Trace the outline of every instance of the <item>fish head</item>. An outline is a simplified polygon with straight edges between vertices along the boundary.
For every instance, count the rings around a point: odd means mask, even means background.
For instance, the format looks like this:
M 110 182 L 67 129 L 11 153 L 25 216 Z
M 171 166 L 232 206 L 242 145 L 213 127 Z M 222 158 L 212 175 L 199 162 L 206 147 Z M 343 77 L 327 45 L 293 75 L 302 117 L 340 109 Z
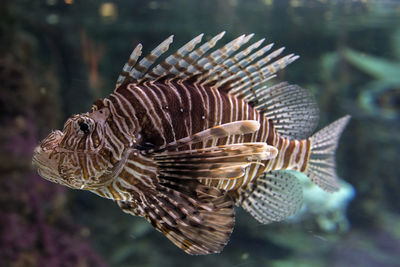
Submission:
M 106 145 L 105 138 L 105 130 L 110 112 L 108 108 L 104 108 L 86 113 L 71 116 L 65 123 L 62 131 L 57 130 L 50 133 L 34 150 L 33 164 L 37 169 L 40 176 L 50 181 L 76 189 L 84 189 L 88 190 L 98 188 L 109 183 L 112 177 L 114 167 L 117 165 L 121 157 L 121 153 L 116 153 L 110 145 Z

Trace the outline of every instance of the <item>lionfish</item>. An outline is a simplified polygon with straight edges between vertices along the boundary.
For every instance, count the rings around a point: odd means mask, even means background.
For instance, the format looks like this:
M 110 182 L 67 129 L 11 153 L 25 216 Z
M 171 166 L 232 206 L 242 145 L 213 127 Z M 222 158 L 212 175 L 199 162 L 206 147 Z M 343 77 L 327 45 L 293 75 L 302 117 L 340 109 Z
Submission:
M 71 116 L 66 122 L 62 131 L 57 130 L 50 133 L 35 149 L 33 160 L 40 176 L 50 181 L 76 189 L 88 190 L 100 196 L 115 201 L 124 212 L 143 217 L 177 246 L 189 254 L 208 254 L 221 252 L 232 233 L 234 225 L 234 206 L 240 206 L 263 224 L 280 221 L 296 213 L 302 205 L 302 186 L 291 170 L 305 173 L 313 182 L 326 191 L 333 192 L 339 189 L 334 157 L 339 138 L 351 116 L 347 115 L 312 135 L 319 119 L 319 111 L 313 96 L 303 88 L 283 82 L 270 86 L 265 82 L 276 76 L 276 72 L 296 60 L 298 56 L 292 54 L 280 57 L 284 47 L 269 53 L 274 44 L 262 45 L 265 39 L 246 45 L 254 34 L 241 36 L 217 49 L 212 49 L 223 36 L 223 32 L 201 44 L 203 34 L 196 37 L 158 64 L 154 64 L 159 57 L 166 52 L 173 39 L 172 35 L 139 61 L 143 45 L 136 46 L 118 78 L 115 89 L 107 98 L 95 101 L 90 112 Z

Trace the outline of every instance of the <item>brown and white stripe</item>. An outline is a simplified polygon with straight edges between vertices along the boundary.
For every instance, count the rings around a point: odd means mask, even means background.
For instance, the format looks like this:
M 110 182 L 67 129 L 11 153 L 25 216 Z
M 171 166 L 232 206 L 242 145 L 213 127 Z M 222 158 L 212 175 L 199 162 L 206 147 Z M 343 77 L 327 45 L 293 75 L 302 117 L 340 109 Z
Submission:
M 273 122 L 266 117 L 260 112 L 249 105 L 245 101 L 211 86 L 192 84 L 174 79 L 170 79 L 160 83 L 156 81 L 148 81 L 138 84 L 133 83 L 117 88 L 113 94 L 104 101 L 104 106 L 109 108 L 113 118 L 122 118 L 111 129 L 123 131 L 119 133 L 111 132 L 107 142 L 114 142 L 113 147 L 119 149 L 119 144 L 115 136 L 128 136 L 125 129 L 131 129 L 128 125 L 140 124 L 140 130 L 137 134 L 138 143 L 148 143 L 160 147 L 176 141 L 180 139 L 215 126 L 235 121 L 248 120 L 258 120 L 261 128 L 255 133 L 242 136 L 231 136 L 227 138 L 218 138 L 195 145 L 199 148 L 245 142 L 264 142 L 277 148 L 279 152 L 276 158 L 257 164 L 252 164 L 246 171 L 246 175 L 239 179 L 203 179 L 202 183 L 220 188 L 227 191 L 236 190 L 252 182 L 257 176 L 266 171 L 281 169 L 291 169 L 300 170 L 305 165 L 310 147 L 307 140 L 293 140 L 280 136 L 274 128 Z M 135 165 L 127 164 L 120 176 L 126 183 L 131 185 L 139 181 L 147 186 L 151 184 L 152 179 L 156 179 L 157 171 L 155 167 L 151 168 L 151 174 L 144 171 L 149 168 L 150 161 Z M 135 114 L 135 116 L 127 116 L 127 114 Z
M 96 101 L 90 112 L 72 116 L 65 124 L 63 131 L 52 132 L 35 150 L 34 162 L 40 175 L 49 180 L 74 188 L 89 190 L 103 197 L 114 200 L 127 213 L 144 217 L 175 244 L 189 254 L 206 254 L 220 252 L 227 242 L 232 231 L 234 222 L 234 203 L 239 204 L 262 224 L 285 219 L 300 209 L 302 201 L 302 189 L 298 180 L 291 174 L 279 170 L 293 170 L 305 172 L 312 181 L 330 193 L 339 188 L 335 171 L 334 155 L 340 135 L 349 119 L 347 115 L 310 137 L 318 121 L 318 108 L 311 94 L 299 86 L 282 83 L 270 87 L 265 83 L 276 76 L 276 72 L 296 60 L 298 56 L 291 54 L 279 58 L 285 48 L 280 48 L 268 54 L 273 44 L 262 45 L 263 39 L 247 46 L 254 34 L 242 35 L 219 48 L 213 49 L 223 36 L 224 31 L 200 45 L 203 35 L 197 36 L 157 65 L 152 67 L 159 57 L 168 50 L 173 38 L 169 37 L 141 60 L 142 48 L 140 44 L 134 49 L 118 78 L 115 90 L 105 99 Z

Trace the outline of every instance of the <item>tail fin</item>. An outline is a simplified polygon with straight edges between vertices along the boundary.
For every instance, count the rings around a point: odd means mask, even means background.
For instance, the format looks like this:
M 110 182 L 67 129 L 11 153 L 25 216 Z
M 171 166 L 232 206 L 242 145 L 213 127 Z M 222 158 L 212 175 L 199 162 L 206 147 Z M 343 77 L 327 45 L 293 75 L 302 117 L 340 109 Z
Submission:
M 327 192 L 333 192 L 338 191 L 340 187 L 335 168 L 335 153 L 340 136 L 350 119 L 350 115 L 346 115 L 327 126 L 316 133 L 310 138 L 311 142 L 311 151 L 307 168 L 305 172 L 308 177 L 316 184 Z

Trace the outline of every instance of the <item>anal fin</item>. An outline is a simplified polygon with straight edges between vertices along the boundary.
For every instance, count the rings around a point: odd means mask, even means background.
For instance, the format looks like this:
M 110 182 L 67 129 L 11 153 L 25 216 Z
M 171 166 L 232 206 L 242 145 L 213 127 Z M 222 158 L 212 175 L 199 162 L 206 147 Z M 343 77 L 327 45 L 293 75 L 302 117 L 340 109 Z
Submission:
M 302 206 L 303 195 L 301 183 L 297 179 L 295 176 L 286 171 L 271 171 L 258 177 L 257 181 L 248 185 L 248 187 L 241 192 L 241 206 L 247 211 L 259 222 L 265 224 L 282 220 L 296 213 Z

